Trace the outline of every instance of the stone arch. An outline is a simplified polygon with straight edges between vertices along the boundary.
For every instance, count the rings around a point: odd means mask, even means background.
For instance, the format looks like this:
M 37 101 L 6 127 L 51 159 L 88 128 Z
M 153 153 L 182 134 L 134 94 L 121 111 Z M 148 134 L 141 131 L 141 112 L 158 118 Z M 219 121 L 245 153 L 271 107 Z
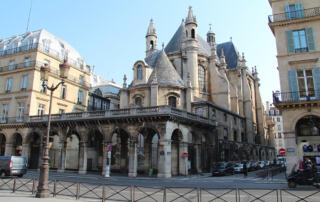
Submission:
M 12 136 L 11 142 L 12 144 L 12 149 L 11 153 L 12 155 L 21 156 L 22 154 L 22 145 L 23 141 L 22 136 L 20 133 L 14 133 Z
M 178 175 L 180 170 L 181 165 L 181 161 L 182 161 L 180 157 L 181 150 L 180 145 L 183 139 L 183 135 L 180 129 L 176 129 L 172 132 L 171 139 L 171 171 L 172 175 Z
M 128 157 L 129 147 L 130 133 L 128 133 L 125 129 L 118 127 L 117 126 L 111 134 L 111 143 L 112 147 L 111 156 L 111 166 L 112 172 L 117 172 L 126 173 L 128 172 L 129 156 Z
M 77 130 L 73 129 L 72 129 L 68 131 L 64 141 L 66 145 L 66 161 L 65 168 L 71 170 L 77 170 L 79 169 L 79 165 L 80 143 L 83 138 Z
M 49 151 L 49 161 L 50 169 L 58 169 L 60 159 L 61 155 L 61 138 L 59 134 L 56 130 L 54 130 L 54 129 L 50 131 L 49 140 L 49 145 L 48 143 Z
M 88 134 L 87 153 L 87 157 L 88 161 L 87 162 L 87 170 L 90 171 L 101 171 L 103 167 L 103 153 L 104 137 L 102 133 L 98 130 L 96 129 L 92 129 L 94 130 L 90 130 Z
M 27 143 L 28 155 L 28 165 L 30 169 L 37 169 L 39 166 L 42 150 L 41 140 L 42 140 L 41 134 L 35 131 L 30 132 L 32 133 L 27 134 L 25 141 Z
M 314 116 L 319 118 L 318 114 L 315 113 L 311 111 L 311 112 L 295 113 L 296 116 L 297 114 L 297 116 L 293 118 L 291 123 L 294 123 L 292 124 L 291 125 L 290 131 L 294 131 L 296 130 L 296 126 L 301 119 L 307 116 Z
M 159 143 L 160 137 L 159 133 L 155 127 L 154 128 L 151 124 L 146 126 L 138 128 L 138 132 L 139 132 L 137 140 L 138 140 L 137 144 L 138 169 L 138 173 L 146 173 L 153 174 L 157 173 L 158 169 L 159 147 Z
M 6 137 L 4 133 L 0 133 L 0 156 L 4 156 L 5 155 L 6 141 Z

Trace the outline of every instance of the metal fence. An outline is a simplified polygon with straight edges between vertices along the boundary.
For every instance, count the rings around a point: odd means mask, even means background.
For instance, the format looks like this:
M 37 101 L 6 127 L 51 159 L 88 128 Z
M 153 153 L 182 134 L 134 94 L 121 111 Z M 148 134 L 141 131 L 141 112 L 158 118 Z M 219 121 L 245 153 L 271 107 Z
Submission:
M 149 202 L 153 201 L 158 202 L 162 202 L 173 201 L 178 202 L 182 201 L 195 202 L 218 201 L 232 202 L 253 201 L 275 201 L 280 202 L 291 201 L 319 201 L 320 197 L 320 190 L 310 189 L 244 189 L 227 189 L 223 188 L 219 189 L 205 188 L 169 187 L 154 187 L 132 186 L 83 183 L 78 183 L 58 181 L 49 181 L 49 189 L 51 197 L 58 197 L 60 196 L 77 199 L 86 199 L 100 201 L 114 201 Z M 25 192 L 35 195 L 38 182 L 36 179 L 8 178 L 0 179 L 0 190 L 3 190 L 15 192 Z

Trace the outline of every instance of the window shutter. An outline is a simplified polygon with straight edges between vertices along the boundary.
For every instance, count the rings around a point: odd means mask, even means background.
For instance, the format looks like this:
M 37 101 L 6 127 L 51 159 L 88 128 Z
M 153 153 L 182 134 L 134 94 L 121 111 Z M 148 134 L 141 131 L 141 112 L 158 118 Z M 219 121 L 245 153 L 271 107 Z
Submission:
M 313 77 L 315 92 L 317 98 L 320 98 L 320 67 L 316 67 L 318 68 L 313 68 Z
M 311 27 L 306 29 L 306 34 L 308 46 L 309 51 L 313 51 L 316 50 L 313 36 L 313 30 Z
M 285 6 L 286 18 L 288 20 L 292 19 L 290 17 L 290 8 L 288 4 Z
M 304 17 L 304 13 L 302 5 L 302 3 L 297 3 L 295 4 L 296 16 L 298 18 L 303 18 Z
M 286 31 L 286 35 L 287 45 L 288 52 L 289 54 L 294 53 L 295 53 L 294 43 L 292 31 Z
M 296 70 L 292 70 L 288 71 L 288 76 L 290 91 L 291 98 L 292 100 L 290 101 L 295 101 L 299 99 L 299 90 L 297 76 Z

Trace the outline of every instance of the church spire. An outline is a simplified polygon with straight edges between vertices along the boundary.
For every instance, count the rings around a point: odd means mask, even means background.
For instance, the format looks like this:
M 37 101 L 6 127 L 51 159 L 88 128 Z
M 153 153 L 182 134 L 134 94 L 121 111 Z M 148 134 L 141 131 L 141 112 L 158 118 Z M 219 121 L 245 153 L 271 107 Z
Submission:
M 151 19 L 149 24 L 146 36 L 146 57 L 147 57 L 153 52 L 157 50 L 157 46 L 156 39 L 157 41 L 156 29 L 154 28 L 153 19 Z
M 146 37 L 151 36 L 156 36 L 156 29 L 154 28 L 153 19 L 151 19 L 149 24 L 147 32 Z
M 189 6 L 188 16 L 187 16 L 186 20 L 186 24 L 193 23 L 193 24 L 197 24 L 196 18 L 193 14 L 193 11 L 191 6 Z

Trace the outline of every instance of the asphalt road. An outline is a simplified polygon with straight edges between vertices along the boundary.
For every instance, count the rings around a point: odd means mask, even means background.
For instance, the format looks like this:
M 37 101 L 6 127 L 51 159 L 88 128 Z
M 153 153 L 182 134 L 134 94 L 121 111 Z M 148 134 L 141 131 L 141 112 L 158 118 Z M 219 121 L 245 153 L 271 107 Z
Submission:
M 158 178 L 154 177 L 143 176 L 139 176 L 135 178 L 130 178 L 126 176 L 117 174 L 111 174 L 111 178 L 104 178 L 103 176 L 93 173 L 89 173 L 85 175 L 81 175 L 76 173 L 68 172 L 62 173 L 58 173 L 54 171 L 50 171 L 49 180 L 53 180 L 71 182 L 93 183 L 113 185 L 132 185 L 148 187 L 190 187 L 217 188 L 223 188 L 264 189 L 286 189 L 287 185 L 284 173 L 281 173 L 275 176 L 271 179 L 266 179 L 260 178 L 256 176 L 256 172 L 249 172 L 248 177 L 244 178 L 242 174 L 237 174 L 229 176 L 218 176 L 212 177 L 209 173 L 202 175 L 178 176 L 167 179 Z M 39 178 L 39 172 L 37 171 L 30 171 L 22 178 Z

